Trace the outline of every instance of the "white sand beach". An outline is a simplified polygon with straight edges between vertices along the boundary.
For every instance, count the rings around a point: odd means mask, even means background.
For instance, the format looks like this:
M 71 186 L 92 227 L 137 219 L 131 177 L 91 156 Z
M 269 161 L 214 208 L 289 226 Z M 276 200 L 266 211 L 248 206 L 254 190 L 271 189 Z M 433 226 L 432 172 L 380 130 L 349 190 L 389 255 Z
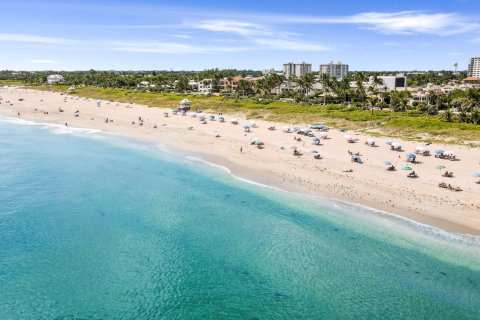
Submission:
M 312 145 L 312 137 L 282 132 L 285 125 L 305 127 L 309 124 L 293 124 L 275 123 L 258 120 L 250 132 L 245 132 L 243 126 L 252 122 L 239 115 L 224 115 L 225 122 L 218 121 L 218 114 L 214 121 L 209 120 L 210 113 L 205 113 L 206 124 L 201 124 L 198 117 L 192 117 L 192 110 L 185 116 L 172 114 L 171 109 L 150 108 L 140 105 L 101 101 L 99 108 L 95 99 L 85 99 L 53 92 L 29 90 L 13 87 L 2 87 L 0 91 L 0 114 L 29 120 L 67 125 L 71 127 L 94 128 L 160 142 L 187 155 L 191 155 L 230 168 L 235 175 L 261 183 L 296 192 L 324 196 L 361 204 L 396 214 L 452 232 L 480 235 L 480 184 L 475 183 L 480 179 L 469 176 L 473 172 L 480 172 L 480 149 L 457 145 L 428 145 L 431 156 L 417 155 L 417 163 L 406 162 L 406 153 L 414 152 L 420 143 L 399 140 L 394 138 L 374 138 L 377 146 L 372 148 L 363 143 L 370 137 L 351 131 L 343 132 L 332 128 L 328 133 L 328 139 L 321 139 L 321 145 Z M 456 161 L 436 158 L 433 152 L 438 149 L 451 150 L 456 154 Z M 394 151 L 386 144 L 388 140 L 399 143 L 404 151 Z M 410 172 L 401 168 L 408 165 L 418 174 L 418 178 L 407 178 Z M 441 181 L 463 190 L 455 191 L 437 186 Z M 388 171 L 382 162 L 387 159 L 396 167 L 397 171 Z M 264 142 L 264 148 L 260 149 L 250 143 L 254 137 Z M 349 152 L 360 155 L 362 164 L 352 162 Z M 345 134 L 359 140 L 355 143 L 348 143 Z M 318 151 L 322 159 L 314 159 L 311 149 Z M 441 177 L 445 170 L 453 173 L 453 177 Z M 230 124 L 232 118 L 238 119 L 239 125 Z M 303 155 L 293 155 L 293 147 Z M 439 165 L 446 166 L 443 170 L 435 169 Z M 277 130 L 268 130 L 269 126 L 275 126 Z M 314 135 L 319 137 L 321 133 L 314 130 Z M 164 118 L 164 112 L 168 112 L 169 116 Z M 294 137 L 301 138 L 298 142 Z

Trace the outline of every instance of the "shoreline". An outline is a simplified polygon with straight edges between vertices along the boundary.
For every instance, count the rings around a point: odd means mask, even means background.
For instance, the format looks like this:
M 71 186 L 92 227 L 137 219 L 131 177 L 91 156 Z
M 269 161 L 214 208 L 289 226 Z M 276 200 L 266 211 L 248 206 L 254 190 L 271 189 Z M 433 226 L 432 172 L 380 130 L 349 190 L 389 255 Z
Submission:
M 69 126 L 101 130 L 105 132 L 119 133 L 125 136 L 160 143 L 187 156 L 194 157 L 230 169 L 230 174 L 235 177 L 289 192 L 322 197 L 364 206 L 390 214 L 396 215 L 452 233 L 480 236 L 480 186 L 476 190 L 471 177 L 468 189 L 457 193 L 439 189 L 430 179 L 426 184 L 420 181 L 426 174 L 422 172 L 420 179 L 403 179 L 396 184 L 390 177 L 393 173 L 400 180 L 399 172 L 391 173 L 380 167 L 382 171 L 378 172 L 377 164 L 361 165 L 349 163 L 349 156 L 340 156 L 339 150 L 331 150 L 330 155 L 327 151 L 333 140 L 335 149 L 358 148 L 368 162 L 367 152 L 376 149 L 384 155 L 395 155 L 381 145 L 377 148 L 366 149 L 363 143 L 347 144 L 338 132 L 329 131 L 330 141 L 325 140 L 323 146 L 298 146 L 299 149 L 318 149 L 324 159 L 315 161 L 307 153 L 300 157 L 292 157 L 290 150 L 280 149 L 297 143 L 286 141 L 295 134 L 284 134 L 280 128 L 286 124 L 272 123 L 279 129 L 271 132 L 266 131 L 267 122 L 258 119 L 258 129 L 254 128 L 252 133 L 243 133 L 242 123 L 250 121 L 236 115 L 241 125 L 233 126 L 229 123 L 209 122 L 205 125 L 198 124 L 198 119 L 177 115 L 163 118 L 164 109 L 150 108 L 144 106 L 102 102 L 102 106 L 98 108 L 94 99 L 83 100 L 77 97 L 27 89 L 1 88 L 0 96 L 4 96 L 0 109 L 4 113 L 15 118 L 20 111 L 20 119 L 60 124 L 68 121 Z M 456 146 L 462 160 L 453 162 L 460 170 L 462 161 L 475 162 L 475 151 Z M 260 130 L 265 137 L 259 136 L 267 144 L 262 151 L 249 145 L 249 139 L 255 136 Z M 148 120 L 145 127 L 131 125 L 132 119 L 136 119 L 138 113 L 145 119 L 155 119 L 155 122 Z M 424 188 L 431 188 L 419 194 L 415 191 L 417 181 Z M 102 120 L 107 115 L 115 122 L 107 124 Z M 80 110 L 80 118 L 73 117 L 74 109 Z M 366 137 L 347 132 L 361 141 Z M 371 178 L 367 170 L 374 171 L 376 180 Z M 194 124 L 194 130 L 186 130 L 187 124 Z M 351 173 L 342 172 L 349 167 L 356 169 Z M 11 100 L 14 106 L 6 105 L 7 98 Z M 66 110 L 62 113 L 57 111 L 59 105 Z M 467 152 L 471 155 L 467 160 L 462 153 Z M 447 196 L 449 201 L 438 205 Z M 409 203 L 414 197 L 416 206 Z M 21 103 L 17 97 L 26 98 Z M 157 129 L 152 129 L 153 124 L 158 125 Z M 413 144 L 401 141 L 402 145 Z M 221 134 L 219 138 L 215 137 L 215 133 Z M 280 141 L 272 141 L 278 136 Z M 409 183 L 414 183 L 413 190 Z M 445 194 L 438 198 L 440 192 Z

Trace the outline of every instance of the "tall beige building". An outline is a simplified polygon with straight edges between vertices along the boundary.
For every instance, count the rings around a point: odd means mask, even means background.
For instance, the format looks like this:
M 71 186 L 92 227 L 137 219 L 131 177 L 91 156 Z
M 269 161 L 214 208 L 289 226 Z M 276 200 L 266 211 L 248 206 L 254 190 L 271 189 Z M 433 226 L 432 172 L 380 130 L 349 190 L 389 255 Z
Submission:
M 291 63 L 284 64 L 283 67 L 283 71 L 284 75 L 288 78 L 293 77 L 301 77 L 308 73 L 312 72 L 312 65 L 304 62 L 300 63 L 296 63 L 290 62 Z
M 469 77 L 473 77 L 480 78 L 480 57 L 472 57 L 468 66 L 468 75 Z
M 335 63 L 332 61 L 328 63 L 320 65 L 320 74 L 328 74 L 332 77 L 334 77 L 339 80 L 347 76 L 348 74 L 348 65 L 346 64 L 342 64 L 340 60 Z

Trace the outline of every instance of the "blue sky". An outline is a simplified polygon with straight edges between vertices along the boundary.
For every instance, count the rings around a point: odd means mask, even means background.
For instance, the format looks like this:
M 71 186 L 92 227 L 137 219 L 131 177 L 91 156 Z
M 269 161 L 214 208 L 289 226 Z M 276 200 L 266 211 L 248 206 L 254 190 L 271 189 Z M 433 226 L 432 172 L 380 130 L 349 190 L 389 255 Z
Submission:
M 318 70 L 319 64 L 338 59 L 350 65 L 350 70 L 431 70 L 452 69 L 453 63 L 458 62 L 460 70 L 466 69 L 469 57 L 480 55 L 480 0 L 432 0 L 376 1 L 371 0 L 303 1 L 227 1 L 182 0 L 172 1 L 101 1 L 34 1 L 30 0 L 14 1 L 0 0 L 1 15 L 0 24 L 0 69 L 33 70 L 85 70 L 90 69 L 115 70 L 201 70 L 209 68 L 265 69 L 270 68 L 281 69 L 283 62 L 311 62 L 314 70 Z

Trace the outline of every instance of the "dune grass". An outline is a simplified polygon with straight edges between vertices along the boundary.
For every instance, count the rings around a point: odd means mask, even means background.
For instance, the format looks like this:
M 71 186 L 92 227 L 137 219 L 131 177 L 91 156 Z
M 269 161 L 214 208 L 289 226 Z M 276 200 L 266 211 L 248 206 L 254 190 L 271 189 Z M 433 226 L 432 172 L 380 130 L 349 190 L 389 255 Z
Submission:
M 25 84 L 21 81 L 13 80 L 0 80 L 0 86 L 7 85 L 20 85 Z
M 192 101 L 192 107 L 212 112 L 239 113 L 245 114 L 247 118 L 262 119 L 290 123 L 323 123 L 333 127 L 359 130 L 374 135 L 388 135 L 410 140 L 451 143 L 460 143 L 468 141 L 480 141 L 480 125 L 460 123 L 450 123 L 442 121 L 440 116 L 426 116 L 418 111 L 396 112 L 375 110 L 372 115 L 371 111 L 340 105 L 309 105 L 302 103 L 271 101 L 248 98 L 236 99 L 231 97 L 205 96 L 170 93 L 157 93 L 123 89 L 88 87 L 77 87 L 73 94 L 81 97 L 96 98 L 121 102 L 142 104 L 150 107 L 175 108 L 182 99 L 186 98 Z M 61 85 L 41 86 L 32 88 L 42 90 L 68 91 L 68 86 Z

